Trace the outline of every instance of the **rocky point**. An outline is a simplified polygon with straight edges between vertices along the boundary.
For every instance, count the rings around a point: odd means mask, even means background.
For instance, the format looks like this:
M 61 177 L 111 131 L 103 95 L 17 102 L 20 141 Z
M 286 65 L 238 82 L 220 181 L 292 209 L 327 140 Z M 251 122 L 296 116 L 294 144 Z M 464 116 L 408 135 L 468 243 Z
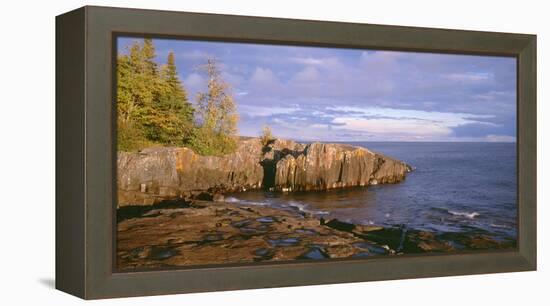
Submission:
M 401 182 L 412 168 L 401 161 L 371 151 L 365 148 L 342 144 L 318 143 L 303 144 L 288 140 L 277 140 L 267 146 L 263 146 L 257 137 L 239 140 L 237 149 L 234 153 L 221 156 L 202 156 L 185 147 L 155 147 L 132 153 L 118 152 L 118 206 L 137 205 L 151 205 L 167 199 L 182 198 L 193 198 L 206 191 L 216 193 L 241 191 L 265 188 L 284 192 L 321 190 Z

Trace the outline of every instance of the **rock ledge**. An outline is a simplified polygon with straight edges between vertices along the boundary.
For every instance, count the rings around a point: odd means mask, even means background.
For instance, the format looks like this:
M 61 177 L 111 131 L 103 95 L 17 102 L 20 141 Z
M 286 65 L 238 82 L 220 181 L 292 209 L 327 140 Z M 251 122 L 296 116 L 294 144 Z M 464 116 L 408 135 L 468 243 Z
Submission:
M 118 206 L 137 205 L 151 205 L 167 199 L 182 198 L 191 198 L 204 195 L 205 190 L 211 193 L 213 199 L 216 193 L 242 191 L 264 188 L 285 192 L 300 191 L 317 191 L 341 188 L 389 183 L 397 183 L 405 179 L 406 173 L 411 171 L 411 167 L 402 162 L 364 148 L 342 144 L 322 143 L 301 144 L 290 140 L 277 140 L 268 147 L 263 147 L 258 138 L 240 139 L 236 153 L 220 156 L 202 156 L 185 147 L 158 147 L 148 148 L 136 153 L 119 152 L 117 166 Z

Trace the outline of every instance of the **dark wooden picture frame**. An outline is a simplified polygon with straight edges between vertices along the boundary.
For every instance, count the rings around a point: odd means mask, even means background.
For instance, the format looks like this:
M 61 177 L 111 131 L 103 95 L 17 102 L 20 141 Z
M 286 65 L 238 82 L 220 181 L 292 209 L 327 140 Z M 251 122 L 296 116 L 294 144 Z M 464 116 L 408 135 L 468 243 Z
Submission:
M 532 35 L 314 21 L 129 9 L 98 7 L 84 7 L 56 17 L 56 288 L 85 299 L 289 286 L 472 274 L 536 270 L 536 36 Z M 468 252 L 456 254 L 386 257 L 367 259 L 255 264 L 183 268 L 175 270 L 117 273 L 114 267 L 114 236 L 116 189 L 113 183 L 116 179 L 115 115 L 113 79 L 116 54 L 112 51 L 116 35 L 122 33 L 147 36 L 280 44 L 429 52 L 512 56 L 517 58 L 518 216 L 518 249 L 500 251 Z

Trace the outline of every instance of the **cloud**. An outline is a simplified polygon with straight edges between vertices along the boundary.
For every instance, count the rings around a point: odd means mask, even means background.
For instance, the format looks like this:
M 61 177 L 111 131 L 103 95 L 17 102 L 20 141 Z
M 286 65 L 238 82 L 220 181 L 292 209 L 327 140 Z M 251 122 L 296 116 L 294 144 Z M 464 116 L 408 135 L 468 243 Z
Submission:
M 222 71 L 221 74 L 222 79 L 228 84 L 229 84 L 231 88 L 235 89 L 236 88 L 240 88 L 245 81 L 245 79 L 243 76 L 225 71 Z
M 327 107 L 325 114 L 333 117 L 332 121 L 328 125 L 335 129 L 350 132 L 366 133 L 372 137 L 385 137 L 386 140 L 439 140 L 446 137 L 455 137 L 459 134 L 455 129 L 465 126 L 481 126 L 485 128 L 497 129 L 501 126 L 492 122 L 484 121 L 495 117 L 491 115 L 481 115 L 465 113 L 457 113 L 435 112 L 403 109 L 399 109 L 371 107 L 348 107 L 337 106 L 333 107 Z M 313 124 L 312 127 L 320 127 L 321 125 Z
M 290 60 L 288 61 L 304 65 L 322 65 L 324 62 L 324 60 L 322 59 L 310 57 L 300 58 L 302 57 L 292 57 L 288 59 Z
M 389 69 L 397 68 L 398 61 L 405 56 L 406 53 L 393 51 L 362 51 L 360 57 L 359 63 L 362 67 L 377 71 L 378 72 Z
M 225 80 L 231 84 L 241 117 L 239 128 L 241 133 L 257 135 L 263 124 L 273 124 L 280 136 L 299 139 L 336 140 L 458 140 L 489 141 L 516 139 L 516 59 L 512 57 L 446 54 L 290 46 L 155 39 L 158 54 L 164 54 L 169 50 L 175 51 L 178 70 L 190 97 L 193 93 L 206 88 L 206 77 L 193 69 L 209 57 L 217 58 Z M 131 38 L 119 40 L 120 51 L 131 42 Z M 165 62 L 165 56 L 158 57 L 159 63 Z
M 180 57 L 187 60 L 198 60 L 203 61 L 209 58 L 213 58 L 216 57 L 212 54 L 208 52 L 206 52 L 202 50 L 194 49 L 196 50 L 186 50 L 182 52 L 177 53 L 175 57 Z
M 425 122 L 440 123 L 448 127 L 454 127 L 467 124 L 474 123 L 489 125 L 495 125 L 495 123 L 483 121 L 485 119 L 489 119 L 495 117 L 492 115 L 484 115 L 464 113 L 425 111 L 410 109 L 397 109 L 391 108 L 369 107 L 359 108 L 361 107 L 338 106 L 333 107 L 328 107 L 327 110 L 334 111 L 345 114 L 349 117 L 358 118 L 372 117 L 398 119 L 412 119 Z
M 272 70 L 268 68 L 256 67 L 249 80 L 249 86 L 251 91 L 255 92 L 259 91 L 263 92 L 267 91 L 269 92 L 279 90 L 282 86 L 282 85 L 278 78 Z
M 192 93 L 195 93 L 202 90 L 206 87 L 207 83 L 207 79 L 200 74 L 196 73 L 190 73 L 183 81 L 184 86 Z
M 464 73 L 454 73 L 443 75 L 443 77 L 452 81 L 467 82 L 474 82 L 487 81 L 491 80 L 495 77 L 492 73 L 482 72 L 468 72 Z
M 312 124 L 308 127 L 314 128 L 327 129 L 331 128 L 331 125 L 327 124 L 322 124 L 314 123 L 316 124 Z
M 484 138 L 489 142 L 516 142 L 516 137 L 507 135 L 497 135 L 489 134 L 491 135 L 488 135 Z
M 493 124 L 471 123 L 468 124 L 457 126 L 453 128 L 453 136 L 461 138 L 475 137 L 479 138 L 483 138 L 488 135 L 506 135 L 514 138 L 515 132 L 515 126 L 507 124 Z
M 515 100 L 516 94 L 515 96 L 515 91 L 509 90 L 490 90 L 492 91 L 488 91 L 473 95 L 473 98 L 479 101 L 491 102 L 496 101 L 510 101 Z M 515 103 L 510 105 L 515 107 Z
M 451 113 L 385 108 L 333 106 L 304 108 L 298 103 L 294 105 L 281 105 L 279 100 L 271 98 L 271 107 L 266 107 L 255 105 L 239 105 L 239 111 L 242 115 L 243 120 L 252 123 L 262 120 L 263 124 L 271 124 L 281 137 L 304 139 L 315 136 L 320 140 L 349 140 L 358 141 L 370 139 L 394 141 L 411 140 L 440 141 L 446 139 L 459 140 L 461 137 L 470 141 L 480 139 L 489 140 L 484 138 L 487 132 L 504 132 L 502 125 L 487 121 L 495 118 L 491 115 L 480 115 L 465 113 Z
M 441 137 L 451 135 L 452 131 L 449 127 L 441 123 L 427 123 L 423 120 L 411 119 L 391 119 L 387 118 L 377 119 L 373 119 L 355 118 L 351 117 L 347 118 L 344 117 L 334 118 L 334 122 L 344 124 L 340 126 L 335 126 L 336 129 L 342 129 L 365 132 L 382 136 L 397 136 L 401 137 L 405 136 L 432 137 Z
M 306 83 L 310 83 L 310 85 L 317 85 L 321 76 L 319 71 L 316 67 L 310 66 L 308 66 L 296 74 L 290 82 L 293 83 L 293 82 Z
M 248 105 L 244 105 L 240 104 L 242 105 L 238 105 L 238 112 L 249 117 L 257 117 L 259 116 L 264 117 L 276 115 L 281 114 L 293 114 L 301 109 L 297 107 L 286 107 L 268 106 Z

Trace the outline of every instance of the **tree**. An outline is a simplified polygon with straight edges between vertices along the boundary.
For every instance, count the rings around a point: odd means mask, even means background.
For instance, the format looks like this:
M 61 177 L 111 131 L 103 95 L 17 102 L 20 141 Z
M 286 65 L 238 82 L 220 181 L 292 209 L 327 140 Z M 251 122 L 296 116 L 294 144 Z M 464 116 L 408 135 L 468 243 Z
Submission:
M 150 130 L 150 139 L 164 144 L 177 145 L 182 145 L 185 139 L 189 138 L 193 128 L 193 108 L 187 98 L 186 92 L 182 84 L 179 79 L 173 52 L 169 52 L 167 63 L 161 69 L 158 97 L 151 110 L 148 126 Z
M 145 146 L 154 144 L 173 145 L 182 145 L 185 139 L 188 138 L 193 128 L 193 109 L 187 98 L 186 92 L 178 77 L 174 55 L 171 51 L 168 57 L 166 65 L 162 66 L 160 70 L 155 60 L 156 54 L 152 39 L 145 39 L 142 44 L 135 42 L 128 49 L 127 54 L 119 54 L 117 60 L 117 100 L 119 144 L 119 150 L 137 150 Z
M 165 65 L 159 66 L 156 61 L 156 51 L 152 39 L 145 39 L 141 42 L 135 42 L 128 48 L 126 53 L 119 53 L 117 59 L 117 73 L 118 149 L 125 151 L 135 151 L 151 145 L 169 145 L 173 146 L 188 145 L 198 153 L 218 155 L 233 152 L 236 146 L 238 116 L 236 112 L 236 104 L 230 92 L 230 87 L 222 78 L 216 62 L 211 59 L 199 69 L 207 74 L 209 79 L 207 91 L 198 94 L 197 100 L 196 121 L 194 117 L 195 111 L 188 99 L 187 93 L 179 77 L 174 52 L 169 52 Z
M 194 134 L 189 143 L 199 153 L 208 155 L 210 154 L 217 155 L 231 153 L 236 149 L 237 123 L 239 118 L 236 112 L 236 103 L 230 92 L 230 86 L 221 78 L 221 73 L 215 60 L 213 59 L 208 59 L 205 65 L 200 66 L 199 70 L 205 72 L 209 78 L 207 91 L 198 93 L 196 113 L 198 126 Z
M 163 66 L 163 78 L 172 94 L 173 95 L 178 97 L 179 99 L 187 101 L 187 94 L 180 81 L 179 78 L 175 61 L 175 57 L 172 51 L 168 55 L 167 62 L 165 66 Z
M 117 93 L 118 103 L 118 117 L 123 124 L 138 123 L 147 112 L 147 108 L 150 108 L 155 97 L 155 93 L 157 86 L 156 64 L 153 60 L 155 55 L 153 45 L 146 47 L 145 42 L 142 48 L 140 43 L 134 42 L 129 49 L 128 55 L 119 54 L 117 71 L 118 83 Z
M 141 51 L 143 58 L 144 67 L 145 72 L 151 75 L 156 75 L 157 71 L 157 65 L 154 61 L 154 60 L 156 56 L 156 52 L 152 39 L 148 38 L 146 38 L 143 42 L 143 46 L 141 50 Z
M 152 60 L 151 56 L 145 56 L 140 43 L 136 41 L 128 48 L 128 54 L 119 54 L 117 57 L 117 109 L 118 149 L 125 151 L 133 151 L 149 144 L 143 129 L 143 124 L 148 110 L 151 106 L 155 96 L 150 84 L 155 80 L 154 71 L 155 64 Z

